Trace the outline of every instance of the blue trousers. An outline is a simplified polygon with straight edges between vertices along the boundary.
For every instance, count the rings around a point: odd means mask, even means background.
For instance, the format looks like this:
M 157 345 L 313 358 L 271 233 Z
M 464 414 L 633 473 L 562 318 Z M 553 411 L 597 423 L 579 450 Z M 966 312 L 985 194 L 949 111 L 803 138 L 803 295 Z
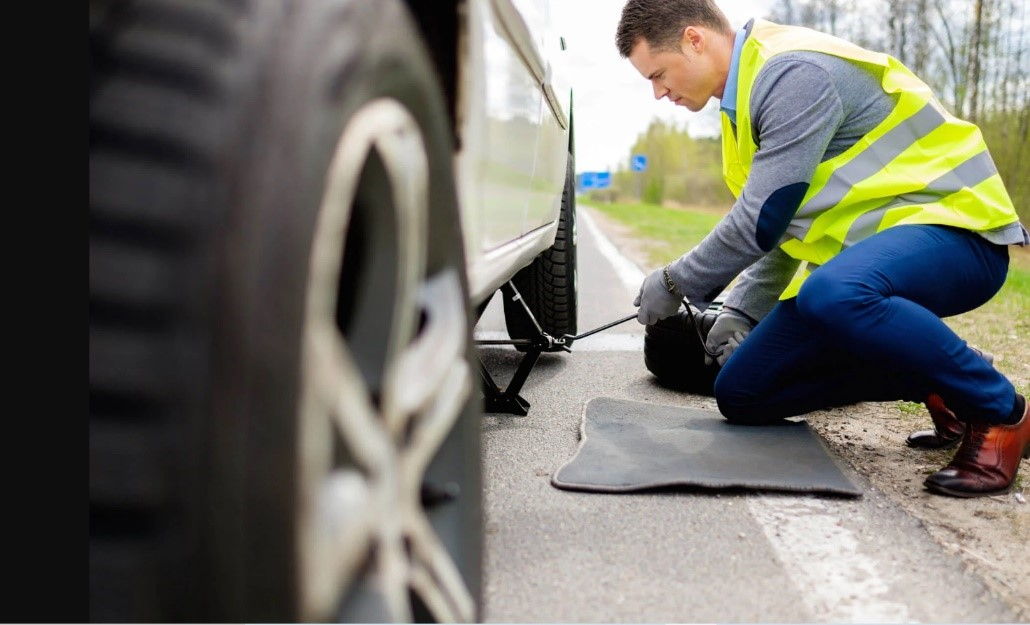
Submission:
M 779 302 L 732 354 L 715 380 L 715 394 L 721 413 L 733 422 L 758 424 L 821 409 L 866 401 L 904 400 L 922 402 L 931 393 L 938 393 L 958 418 L 967 421 L 1008 423 L 1014 407 L 1015 387 L 970 347 L 940 319 L 973 310 L 986 302 L 1003 286 L 1008 266 L 1008 247 L 991 243 L 969 231 L 945 226 L 903 225 L 887 229 L 846 249 L 812 273 L 803 285 L 797 297 Z

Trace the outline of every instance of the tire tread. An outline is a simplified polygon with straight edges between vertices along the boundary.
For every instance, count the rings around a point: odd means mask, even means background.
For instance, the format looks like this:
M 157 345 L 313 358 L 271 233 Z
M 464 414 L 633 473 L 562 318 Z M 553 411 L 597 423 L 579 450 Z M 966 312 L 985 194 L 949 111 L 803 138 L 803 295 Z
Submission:
M 576 256 L 573 227 L 575 204 L 571 182 L 574 170 L 573 159 L 569 154 L 566 182 L 555 241 L 551 247 L 537 256 L 531 264 L 518 272 L 512 280 L 544 331 L 557 338 L 565 334 L 575 334 L 577 330 L 577 297 L 575 280 Z M 531 338 L 535 331 L 518 305 L 505 300 L 505 317 L 509 335 L 513 338 Z
M 188 505 L 191 497 L 204 496 L 197 479 L 202 451 L 190 442 L 205 398 L 206 337 L 199 324 L 206 313 L 190 308 L 207 286 L 196 264 L 202 261 L 200 244 L 217 218 L 213 175 L 230 128 L 221 123 L 232 87 L 227 79 L 243 4 L 152 0 L 115 3 L 91 25 L 90 146 L 89 181 L 90 296 L 89 367 L 90 405 L 90 618 L 102 621 L 180 620 L 203 610 L 203 570 L 191 565 L 200 539 L 199 521 Z

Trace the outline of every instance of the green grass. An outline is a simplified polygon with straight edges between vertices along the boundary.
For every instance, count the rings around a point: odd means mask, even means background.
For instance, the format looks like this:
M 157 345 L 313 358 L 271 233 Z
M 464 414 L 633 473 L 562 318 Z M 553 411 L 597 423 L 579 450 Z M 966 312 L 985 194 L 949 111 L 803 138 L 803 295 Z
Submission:
M 904 413 L 914 415 L 923 415 L 925 412 L 923 404 L 914 402 L 902 401 L 897 403 L 897 408 Z
M 1030 314 L 1030 268 L 1025 267 L 1030 264 L 1030 257 L 1026 258 L 1022 258 L 1024 254 L 1018 256 L 1011 259 L 1009 270 L 1006 282 L 1002 289 L 1015 297 L 1022 299 L 1023 309 L 1024 313 Z
M 588 205 L 619 222 L 630 227 L 639 238 L 650 243 L 648 251 L 650 265 L 658 266 L 666 264 L 677 258 L 700 242 L 709 231 L 718 223 L 722 216 L 718 212 L 669 208 L 651 204 L 591 203 L 578 198 L 578 203 Z

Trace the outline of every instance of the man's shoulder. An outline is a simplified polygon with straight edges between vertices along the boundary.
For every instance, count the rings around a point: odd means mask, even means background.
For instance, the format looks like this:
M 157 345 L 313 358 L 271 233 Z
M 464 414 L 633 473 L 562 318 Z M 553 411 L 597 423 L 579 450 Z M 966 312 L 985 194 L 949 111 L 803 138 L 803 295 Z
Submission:
M 767 61 L 756 77 L 752 90 L 752 103 L 759 106 L 771 93 L 776 92 L 785 97 L 810 99 L 823 95 L 835 94 L 844 102 L 874 98 L 882 95 L 879 77 L 857 63 L 826 53 L 811 51 L 789 51 L 774 56 Z
M 805 98 L 837 89 L 833 73 L 844 69 L 840 64 L 848 65 L 846 61 L 826 54 L 808 51 L 792 51 L 775 55 L 765 63 L 757 75 L 752 87 L 751 100 L 753 105 L 760 105 L 774 92 L 789 98 Z
M 760 82 L 768 82 L 771 77 L 784 75 L 789 73 L 794 76 L 810 76 L 815 80 L 823 82 L 831 82 L 834 75 L 841 72 L 848 73 L 858 70 L 855 64 L 834 55 L 820 52 L 803 50 L 796 50 L 781 53 L 773 56 L 764 64 L 756 77 L 756 85 Z

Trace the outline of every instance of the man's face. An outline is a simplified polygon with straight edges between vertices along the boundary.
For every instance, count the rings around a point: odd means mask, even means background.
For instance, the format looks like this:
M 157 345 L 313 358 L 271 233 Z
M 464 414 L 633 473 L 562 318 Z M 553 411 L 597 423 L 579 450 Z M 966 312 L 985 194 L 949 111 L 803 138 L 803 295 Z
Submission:
M 650 80 L 655 99 L 666 98 L 675 104 L 696 112 L 703 108 L 710 98 L 722 96 L 725 80 L 717 70 L 709 40 L 709 31 L 687 26 L 677 50 L 655 49 L 642 37 L 632 49 L 629 59 L 631 63 L 645 79 Z

